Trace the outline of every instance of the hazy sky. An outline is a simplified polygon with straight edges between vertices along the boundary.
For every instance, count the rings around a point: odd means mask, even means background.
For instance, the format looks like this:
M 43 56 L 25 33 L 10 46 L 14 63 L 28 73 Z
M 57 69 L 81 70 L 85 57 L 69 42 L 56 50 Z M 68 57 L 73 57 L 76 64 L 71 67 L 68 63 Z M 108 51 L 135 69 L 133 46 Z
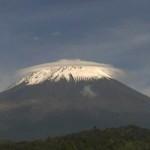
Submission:
M 124 82 L 136 89 L 150 95 L 150 0 L 0 0 L 0 90 L 2 90 L 12 82 L 12 76 L 17 70 L 25 67 L 48 62 L 64 58 L 77 58 L 111 64 L 128 72 Z

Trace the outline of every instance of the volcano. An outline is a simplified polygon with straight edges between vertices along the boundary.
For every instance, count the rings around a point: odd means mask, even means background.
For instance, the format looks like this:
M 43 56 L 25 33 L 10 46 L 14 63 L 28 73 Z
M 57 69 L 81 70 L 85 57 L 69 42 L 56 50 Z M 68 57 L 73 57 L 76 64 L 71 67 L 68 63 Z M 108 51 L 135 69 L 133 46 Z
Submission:
M 92 62 L 77 60 L 61 60 L 59 61 L 31 67 L 24 69 L 21 72 L 25 75 L 10 88 L 0 94 L 0 138 L 15 139 L 24 139 L 39 138 L 43 137 L 61 135 L 78 131 L 96 126 L 100 128 L 124 126 L 130 124 L 139 125 L 143 127 L 150 127 L 150 98 L 125 85 L 117 80 L 117 75 L 123 72 L 109 65 Z

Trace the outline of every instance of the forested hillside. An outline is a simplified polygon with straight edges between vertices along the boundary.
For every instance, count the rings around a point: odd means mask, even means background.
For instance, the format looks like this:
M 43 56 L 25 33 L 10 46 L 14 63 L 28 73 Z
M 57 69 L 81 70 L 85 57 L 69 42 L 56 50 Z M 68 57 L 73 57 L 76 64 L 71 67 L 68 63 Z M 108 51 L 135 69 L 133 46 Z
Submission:
M 93 129 L 89 130 L 81 131 L 80 133 L 72 134 L 60 137 L 48 137 L 47 139 L 30 141 L 14 142 L 1 140 L 0 145 L 0 150 L 150 150 L 150 131 L 149 129 L 145 129 L 134 126 L 129 126 L 127 127 L 114 128 L 104 129 L 97 129 L 95 126 Z

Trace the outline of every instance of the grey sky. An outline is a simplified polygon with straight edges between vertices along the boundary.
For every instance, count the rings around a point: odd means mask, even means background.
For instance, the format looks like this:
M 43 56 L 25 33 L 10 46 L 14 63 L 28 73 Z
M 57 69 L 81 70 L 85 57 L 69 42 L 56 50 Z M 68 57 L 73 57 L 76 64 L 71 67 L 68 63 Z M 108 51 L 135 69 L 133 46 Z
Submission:
M 71 0 L 0 0 L 0 89 L 2 90 L 12 82 L 12 76 L 17 70 L 25 67 L 48 62 L 64 58 L 77 58 L 111 64 L 124 70 L 129 73 L 123 81 L 129 85 L 145 93 L 150 95 L 150 66 L 149 68 L 150 60 L 150 0 Z

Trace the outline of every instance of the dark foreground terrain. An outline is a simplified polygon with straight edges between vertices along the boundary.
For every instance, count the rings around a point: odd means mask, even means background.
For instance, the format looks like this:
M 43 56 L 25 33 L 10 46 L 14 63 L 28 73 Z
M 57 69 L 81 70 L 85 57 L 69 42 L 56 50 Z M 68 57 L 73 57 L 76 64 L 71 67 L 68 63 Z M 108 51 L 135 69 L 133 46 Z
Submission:
M 22 142 L 0 141 L 0 150 L 150 150 L 150 129 L 145 129 L 129 125 L 131 126 L 116 128 L 111 128 L 100 130 L 102 129 L 98 129 L 95 127 L 90 130 L 85 130 L 79 133 L 67 135 L 68 136 L 56 137 L 52 138 L 50 137 L 44 140 L 23 141 Z

